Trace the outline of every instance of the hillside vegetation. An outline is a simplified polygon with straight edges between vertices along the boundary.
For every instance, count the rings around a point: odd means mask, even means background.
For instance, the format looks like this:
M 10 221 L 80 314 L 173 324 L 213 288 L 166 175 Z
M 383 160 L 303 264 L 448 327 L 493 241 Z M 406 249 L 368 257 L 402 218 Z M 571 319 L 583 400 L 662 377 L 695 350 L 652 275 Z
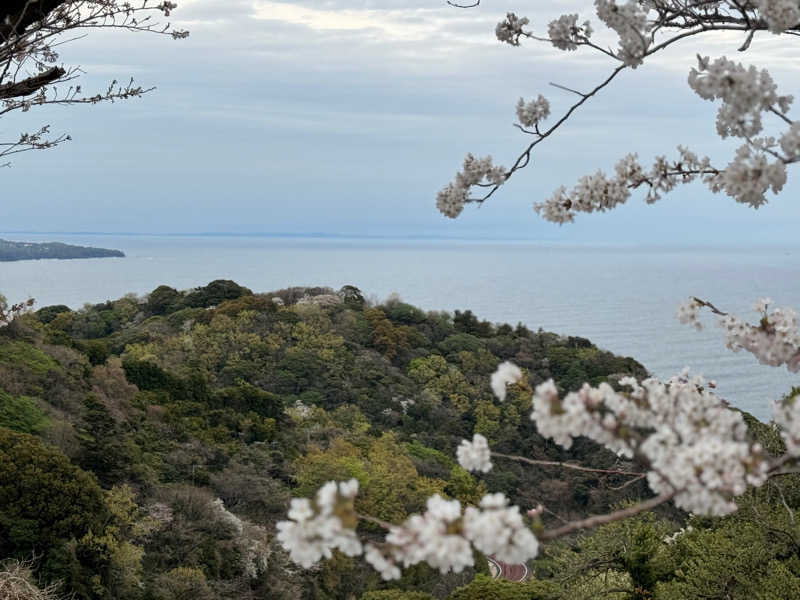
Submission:
M 423 507 L 434 492 L 474 504 L 486 491 L 501 491 L 524 508 L 545 505 L 545 520 L 553 523 L 601 511 L 648 494 L 643 482 L 622 487 L 627 478 L 496 460 L 493 471 L 477 479 L 454 461 L 456 445 L 474 433 L 484 434 L 497 452 L 603 468 L 636 469 L 588 441 L 578 441 L 569 452 L 540 437 L 528 417 L 532 387 L 552 376 L 564 390 L 647 373 L 638 362 L 596 348 L 589 340 L 480 320 L 469 311 L 425 312 L 394 297 L 379 305 L 365 302 L 358 288 L 292 288 L 259 295 L 230 281 L 218 281 L 184 293 L 162 285 L 144 298 L 130 296 L 74 311 L 65 306 L 47 306 L 0 329 L 0 559 L 7 558 L 3 573 L 25 573 L 32 586 L 61 581 L 63 591 L 88 599 L 176 600 L 180 598 L 293 598 L 358 600 L 592 598 L 789 598 L 800 582 L 800 533 L 791 511 L 800 500 L 792 477 L 744 499 L 741 513 L 726 519 L 693 520 L 691 532 L 672 536 L 687 520 L 676 511 L 616 524 L 551 547 L 531 566 L 535 580 L 522 584 L 492 581 L 480 556 L 476 570 L 443 576 L 426 567 L 411 568 L 400 581 L 388 585 L 360 561 L 337 555 L 308 572 L 292 564 L 274 539 L 274 523 L 284 516 L 290 496 L 309 495 L 328 479 L 359 479 L 358 510 L 395 523 Z M 489 374 L 505 359 L 522 367 L 525 376 L 500 404 L 489 389 Z M 754 431 L 766 445 L 780 443 L 775 431 L 752 420 Z M 769 579 L 777 595 L 758 595 L 763 578 Z M 724 584 L 731 595 L 699 595 Z M 742 577 L 743 565 L 757 566 L 757 573 Z

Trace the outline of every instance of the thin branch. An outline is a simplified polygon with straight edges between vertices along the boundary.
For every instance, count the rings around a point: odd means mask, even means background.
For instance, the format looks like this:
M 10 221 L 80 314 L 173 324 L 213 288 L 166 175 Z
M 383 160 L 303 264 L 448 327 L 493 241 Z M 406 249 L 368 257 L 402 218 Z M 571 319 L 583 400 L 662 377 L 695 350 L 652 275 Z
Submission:
M 580 100 L 570 107 L 566 113 L 553 125 L 530 144 L 520 155 L 506 174 L 506 180 L 515 172 L 520 169 L 525 168 L 530 162 L 532 152 L 535 147 L 555 131 L 579 108 L 589 99 L 595 95 L 604 88 L 623 70 L 628 66 L 623 64 L 617 67 L 603 82 L 598 85 L 591 91 L 585 94 Z M 495 185 L 487 194 L 480 198 L 474 199 L 467 199 L 467 202 L 474 202 L 481 203 L 488 199 L 499 189 L 500 185 Z
M 776 115 L 789 125 L 793 125 L 794 121 L 790 119 L 785 115 L 776 109 L 772 106 L 770 106 L 767 110 L 772 113 Z
M 378 518 L 367 515 L 356 513 L 356 517 L 361 520 L 375 524 L 383 528 L 384 529 L 389 530 L 395 526 L 391 523 Z
M 606 514 L 593 516 L 582 520 L 574 521 L 555 529 L 547 530 L 538 534 L 537 539 L 545 541 L 559 538 L 581 529 L 588 529 L 620 520 L 629 518 L 654 508 L 668 501 L 677 494 L 677 491 L 672 491 L 660 495 L 648 500 L 623 509 Z
M 738 49 L 739 52 L 743 52 L 749 49 L 751 43 L 755 34 L 755 30 L 751 29 L 748 34 L 743 44 Z
M 690 298 L 702 306 L 710 309 L 712 313 L 721 316 L 727 316 L 729 313 L 722 311 L 712 304 L 711 302 L 705 301 L 694 296 Z
M 794 514 L 793 510 L 789 507 L 782 490 L 781 486 L 776 483 L 775 486 L 778 490 L 782 503 L 789 515 L 791 523 L 794 524 L 795 520 Z
M 587 95 L 583 93 L 570 88 L 553 82 L 549 82 L 549 85 L 555 87 L 559 89 L 573 93 L 581 97 L 585 97 Z
M 646 476 L 646 473 L 628 471 L 616 469 L 601 469 L 585 467 L 570 463 L 553 461 L 530 459 L 526 457 L 518 455 L 510 455 L 492 451 L 491 455 L 496 457 L 509 459 L 515 461 L 533 465 L 558 467 L 587 472 L 620 475 L 635 477 L 640 478 Z
M 620 491 L 641 480 L 647 477 L 644 473 L 630 480 L 619 486 L 615 487 L 609 487 L 610 490 L 615 491 Z

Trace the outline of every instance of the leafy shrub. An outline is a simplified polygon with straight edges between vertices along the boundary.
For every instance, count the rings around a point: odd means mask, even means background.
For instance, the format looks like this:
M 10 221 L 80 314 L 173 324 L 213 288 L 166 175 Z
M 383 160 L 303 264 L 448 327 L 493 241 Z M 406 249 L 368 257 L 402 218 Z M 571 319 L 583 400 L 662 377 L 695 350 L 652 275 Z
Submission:
M 230 280 L 216 280 L 209 283 L 207 286 L 199 288 L 190 292 L 185 296 L 184 301 L 185 306 L 194 307 L 200 307 L 204 308 L 221 304 L 224 300 L 233 300 L 243 296 L 249 296 L 253 294 L 252 291 Z
M 72 312 L 71 309 L 65 305 L 50 305 L 37 310 L 35 314 L 37 318 L 41 323 L 48 324 L 52 322 L 59 314 Z
M 14 397 L 0 390 L 0 426 L 22 433 L 36 434 L 47 428 L 48 421 L 34 398 L 24 396 Z

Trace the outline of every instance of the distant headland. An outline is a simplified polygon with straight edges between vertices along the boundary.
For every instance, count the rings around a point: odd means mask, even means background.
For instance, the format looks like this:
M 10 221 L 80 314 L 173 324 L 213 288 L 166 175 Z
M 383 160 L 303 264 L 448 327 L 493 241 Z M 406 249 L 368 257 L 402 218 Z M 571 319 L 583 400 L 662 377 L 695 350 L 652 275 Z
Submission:
M 118 250 L 71 245 L 58 242 L 48 242 L 40 243 L 11 241 L 0 239 L 0 262 L 7 261 L 46 259 L 70 259 L 116 257 L 125 257 L 124 253 Z

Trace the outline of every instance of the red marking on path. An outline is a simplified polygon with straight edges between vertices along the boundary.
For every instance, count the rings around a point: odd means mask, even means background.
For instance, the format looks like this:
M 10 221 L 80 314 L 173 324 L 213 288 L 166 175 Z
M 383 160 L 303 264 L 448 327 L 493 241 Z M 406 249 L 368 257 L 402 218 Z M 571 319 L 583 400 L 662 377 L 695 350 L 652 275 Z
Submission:
M 519 582 L 523 581 L 527 578 L 528 570 L 526 565 L 522 564 L 508 564 L 498 560 L 491 556 L 488 558 L 500 569 L 500 577 L 515 582 Z

